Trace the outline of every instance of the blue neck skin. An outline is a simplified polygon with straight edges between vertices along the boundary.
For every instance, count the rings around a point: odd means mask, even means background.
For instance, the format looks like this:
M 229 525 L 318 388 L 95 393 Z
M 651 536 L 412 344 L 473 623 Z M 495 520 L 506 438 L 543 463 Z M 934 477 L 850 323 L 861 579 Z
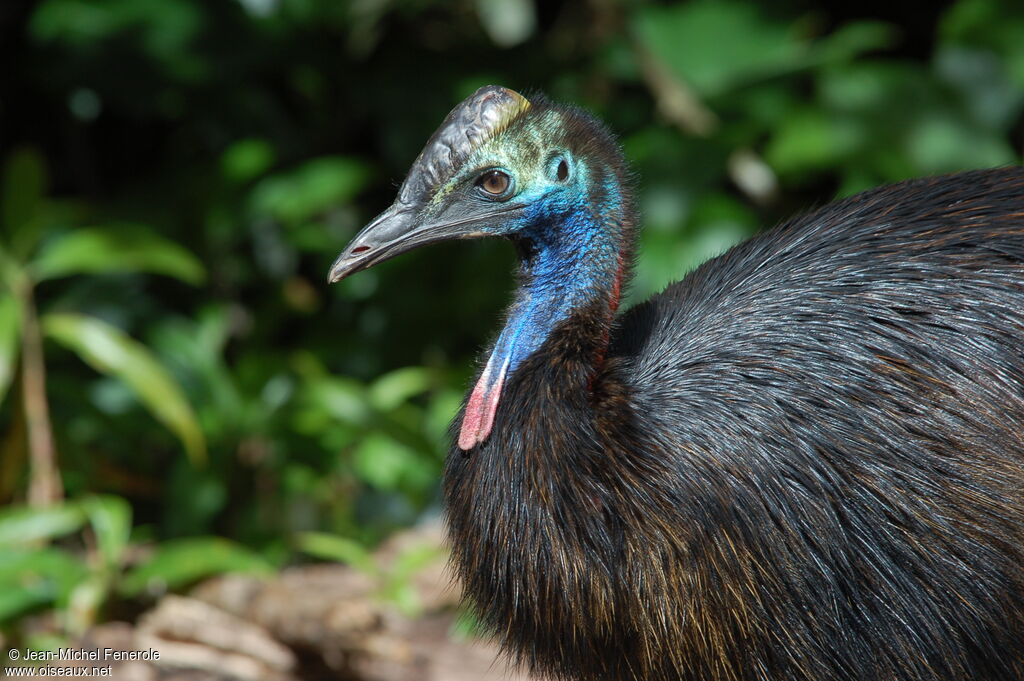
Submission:
M 537 202 L 524 222 L 530 226 L 519 232 L 523 284 L 517 293 L 506 324 L 493 349 L 490 363 L 496 368 L 508 361 L 509 375 L 542 345 L 557 325 L 568 318 L 573 311 L 597 301 L 607 305 L 611 315 L 617 302 L 620 271 L 621 235 L 618 223 L 622 199 L 617 191 L 605 191 L 603 200 L 595 204 L 592 197 L 577 192 L 577 200 L 560 196 Z

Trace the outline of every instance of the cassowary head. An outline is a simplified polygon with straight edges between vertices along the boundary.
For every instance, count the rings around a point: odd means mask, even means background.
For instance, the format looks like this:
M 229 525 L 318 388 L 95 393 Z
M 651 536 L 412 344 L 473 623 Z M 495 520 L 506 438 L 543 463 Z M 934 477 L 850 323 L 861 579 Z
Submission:
M 540 97 L 532 103 L 512 90 L 496 86 L 483 87 L 457 106 L 432 136 L 410 169 L 395 202 L 361 231 L 334 262 L 328 278 L 332 282 L 417 247 L 445 240 L 491 236 L 513 237 L 528 253 L 549 244 L 588 240 L 579 232 L 595 228 L 596 220 L 571 220 L 574 215 L 582 218 L 606 205 L 606 199 L 621 203 L 620 189 L 624 175 L 622 157 L 614 140 L 599 122 L 577 109 L 555 105 Z

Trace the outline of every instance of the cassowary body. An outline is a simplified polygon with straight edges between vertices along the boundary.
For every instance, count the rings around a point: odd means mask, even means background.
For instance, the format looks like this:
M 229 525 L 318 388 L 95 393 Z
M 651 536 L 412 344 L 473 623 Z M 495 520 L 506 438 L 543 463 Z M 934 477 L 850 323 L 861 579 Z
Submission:
M 854 196 L 757 236 L 704 265 L 664 292 L 616 318 L 616 307 L 631 263 L 635 217 L 624 161 L 613 139 L 589 115 L 543 102 L 531 105 L 506 89 L 486 88 L 457 108 L 423 151 L 394 205 L 356 238 L 335 264 L 334 279 L 429 240 L 493 234 L 513 239 L 520 252 L 522 282 L 505 325 L 457 423 L 459 438 L 447 460 L 444 487 L 454 561 L 468 596 L 511 653 L 541 672 L 563 679 L 678 681 L 1011 681 L 1024 679 L 1024 170 L 1007 168 L 908 182 Z

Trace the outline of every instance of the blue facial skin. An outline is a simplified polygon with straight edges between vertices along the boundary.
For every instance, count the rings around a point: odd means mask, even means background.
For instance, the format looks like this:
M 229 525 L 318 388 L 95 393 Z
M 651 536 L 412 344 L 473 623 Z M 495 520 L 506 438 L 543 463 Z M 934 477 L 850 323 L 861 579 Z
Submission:
M 572 313 L 613 290 L 619 269 L 619 249 L 617 230 L 608 228 L 607 220 L 619 215 L 621 200 L 617 182 L 600 182 L 602 191 L 589 191 L 586 169 L 577 163 L 565 182 L 552 181 L 560 158 L 556 158 L 547 178 L 534 189 L 527 188 L 512 200 L 526 207 L 516 218 L 495 227 L 493 231 L 520 242 L 521 266 L 524 282 L 492 353 L 491 363 L 498 368 L 508 359 L 510 373 L 543 344 L 557 325 Z

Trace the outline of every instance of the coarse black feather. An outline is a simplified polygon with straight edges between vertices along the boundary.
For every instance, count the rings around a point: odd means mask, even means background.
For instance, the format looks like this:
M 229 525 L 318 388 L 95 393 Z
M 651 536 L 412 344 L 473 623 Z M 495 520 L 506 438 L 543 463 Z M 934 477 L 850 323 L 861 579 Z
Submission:
M 447 461 L 444 488 L 455 565 L 470 600 L 511 653 L 544 675 L 586 681 L 1020 681 L 1024 670 L 1024 170 L 1004 168 L 906 182 L 859 194 L 765 232 L 706 263 L 662 293 L 612 320 L 605 300 L 575 311 L 508 379 L 489 439 L 467 453 L 454 447 Z M 625 178 L 622 160 L 611 154 L 603 160 Z M 633 230 L 633 208 L 626 206 L 620 227 Z

